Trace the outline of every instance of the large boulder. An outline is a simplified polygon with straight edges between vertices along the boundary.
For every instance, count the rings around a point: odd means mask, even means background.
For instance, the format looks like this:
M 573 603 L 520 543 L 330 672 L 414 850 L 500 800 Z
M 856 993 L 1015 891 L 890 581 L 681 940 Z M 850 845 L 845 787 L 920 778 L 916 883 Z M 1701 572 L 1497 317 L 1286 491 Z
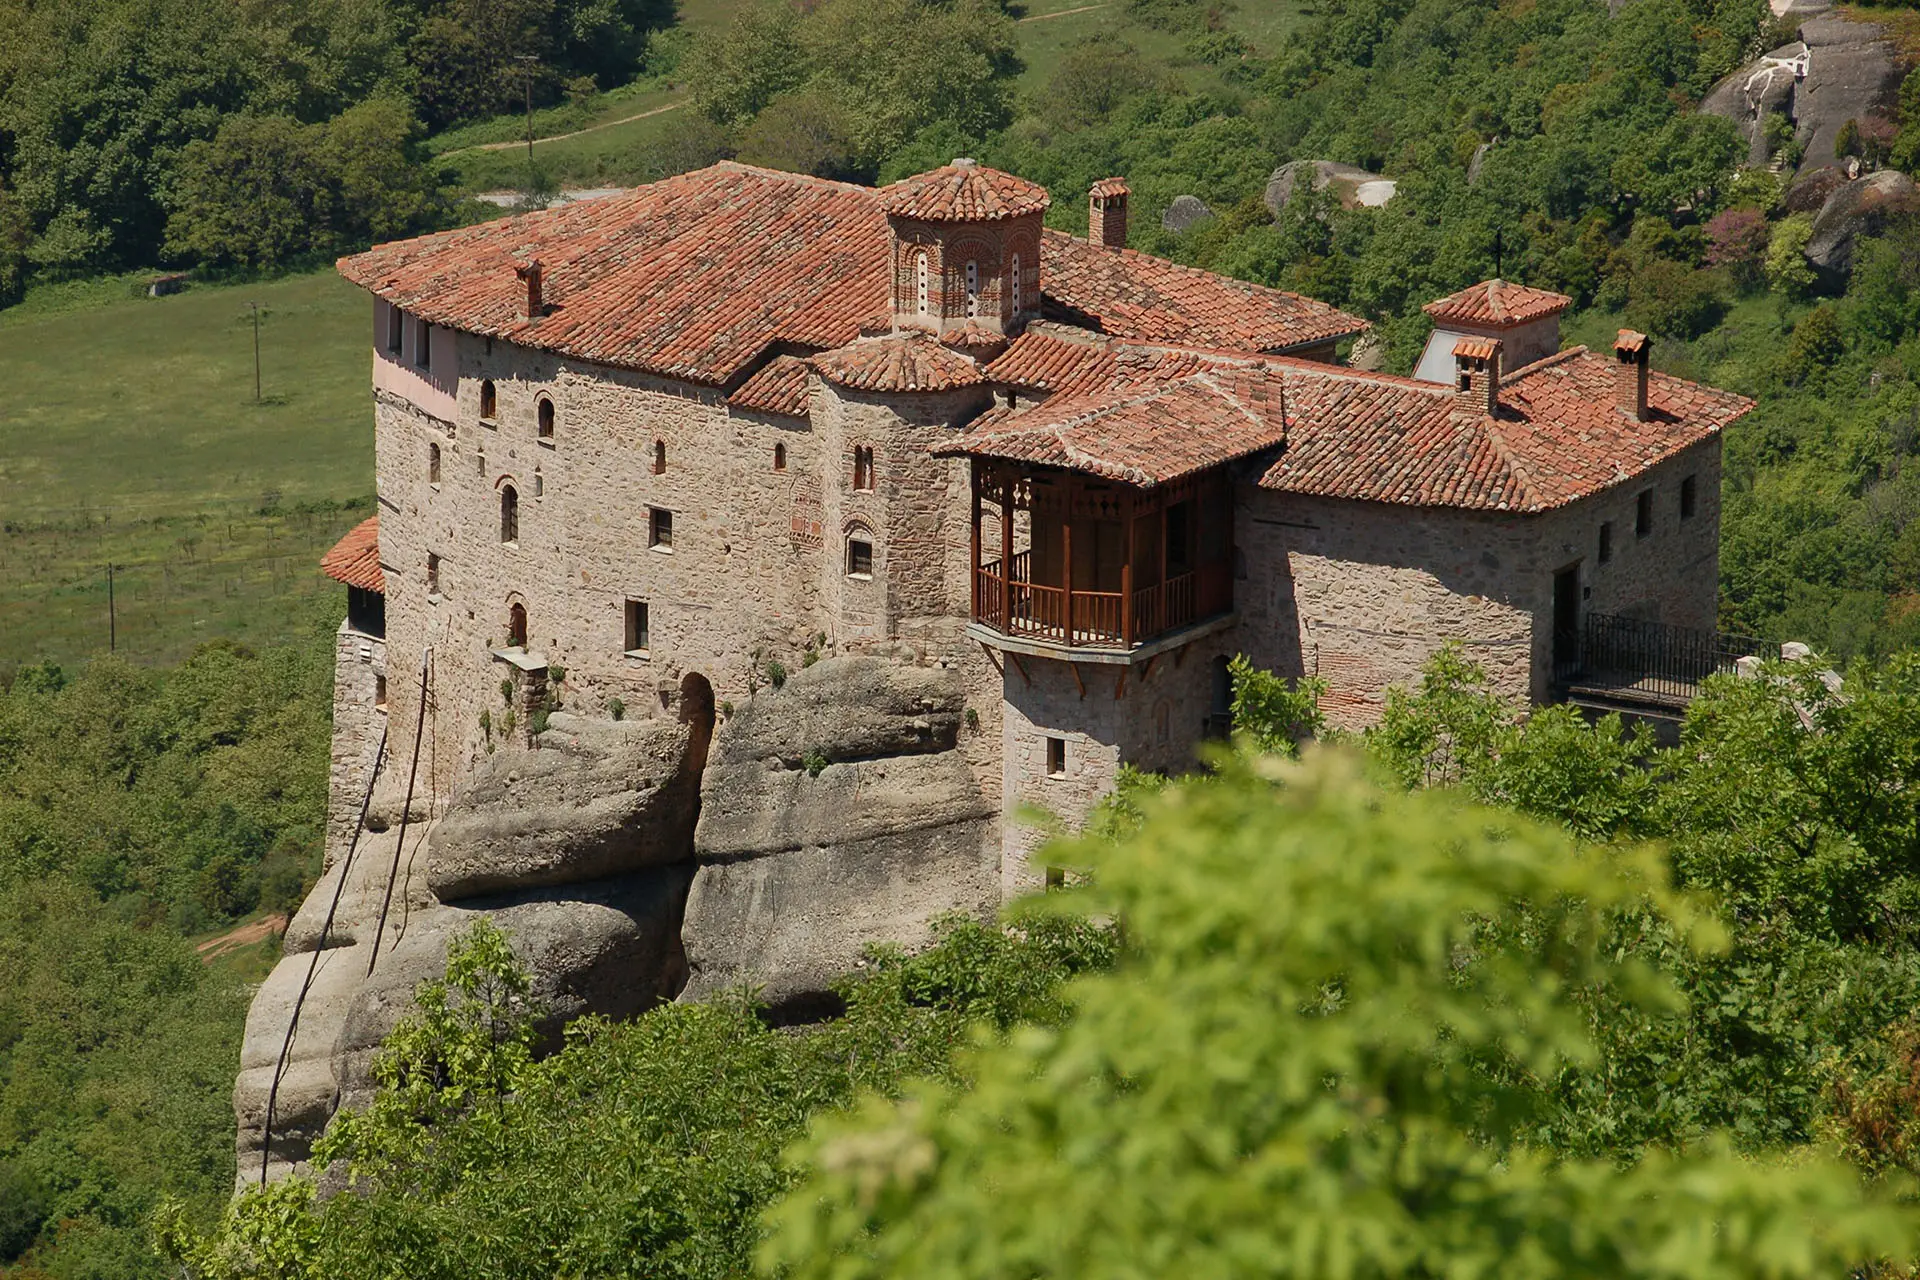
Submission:
M 1909 176 L 1889 169 L 1860 178 L 1837 188 L 1825 201 L 1815 219 L 1812 237 L 1806 249 L 1807 258 L 1831 284 L 1839 285 L 1851 272 L 1859 238 L 1878 234 L 1892 217 L 1920 211 L 1920 189 Z
M 752 987 L 783 1018 L 811 1017 L 823 1007 L 834 981 L 857 968 L 867 944 L 887 941 L 915 947 L 928 939 L 933 919 L 952 912 L 988 915 L 998 906 L 997 813 L 984 799 L 957 741 L 965 697 L 952 671 L 895 665 L 872 657 L 824 661 L 795 675 L 782 690 L 764 690 L 718 730 L 708 766 L 695 845 L 699 862 L 682 930 L 690 977 L 681 999 L 700 999 L 737 986 Z
M 665 719 L 618 722 L 555 714 L 534 749 L 508 748 L 490 755 L 462 784 L 427 847 L 426 883 L 442 902 L 515 889 L 586 882 L 688 859 L 694 808 L 698 799 L 700 763 L 689 750 L 693 736 L 687 724 Z
M 1838 161 L 1834 143 L 1847 120 L 1893 119 L 1902 74 L 1899 59 L 1885 29 L 1877 24 L 1857 22 L 1814 5 L 1803 9 L 1786 6 L 1781 13 L 1802 17 L 1796 42 L 1770 51 L 1719 82 L 1702 101 L 1700 111 L 1728 118 L 1740 126 L 1749 143 L 1748 164 L 1763 165 L 1770 159 L 1764 137 L 1767 117 L 1780 114 L 1792 122 L 1802 150 L 1799 172 L 1830 166 Z
M 1198 198 L 1189 194 L 1176 196 L 1162 215 L 1161 223 L 1164 230 L 1175 233 L 1184 233 L 1200 223 L 1209 220 L 1215 216 L 1211 208 Z

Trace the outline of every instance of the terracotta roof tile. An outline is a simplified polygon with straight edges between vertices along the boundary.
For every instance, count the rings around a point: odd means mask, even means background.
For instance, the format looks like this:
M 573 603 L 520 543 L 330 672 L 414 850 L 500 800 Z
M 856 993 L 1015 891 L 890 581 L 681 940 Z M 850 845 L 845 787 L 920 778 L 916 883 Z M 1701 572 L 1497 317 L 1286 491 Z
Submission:
M 1041 279 L 1044 315 L 1122 338 L 1249 351 L 1273 351 L 1319 343 L 1363 332 L 1368 323 L 1318 301 L 1172 263 L 1137 251 L 1098 248 L 1060 231 L 1043 231 Z
M 950 165 L 898 181 L 878 190 L 879 207 L 889 216 L 922 221 L 993 221 L 1045 212 L 1051 201 L 1046 188 L 1008 173 L 984 167 L 971 160 L 957 160 Z
M 1500 342 L 1492 339 L 1468 337 L 1457 342 L 1452 353 L 1456 359 L 1483 360 L 1491 360 L 1500 348 Z
M 1151 380 L 1163 381 L 1195 372 L 1211 365 L 1204 354 L 1177 348 L 1151 348 L 1128 345 L 1096 336 L 1078 335 L 1070 328 L 1039 322 L 1032 325 L 984 370 L 990 380 L 1010 387 L 1060 394 L 1075 394 Z
M 1515 326 L 1565 311 L 1572 303 L 1570 296 L 1495 279 L 1476 284 L 1449 296 L 1427 304 L 1422 310 L 1439 322 L 1454 322 L 1492 326 Z
M 811 363 L 822 378 L 842 386 L 863 391 L 909 392 L 936 392 L 983 384 L 987 379 L 973 359 L 947 348 L 928 335 L 911 334 L 862 339 L 852 344 L 811 358 Z
M 800 417 L 808 415 L 810 393 L 808 364 L 804 358 L 793 356 L 780 356 L 771 361 L 749 378 L 727 397 L 729 405 L 742 409 Z
M 376 514 L 355 526 L 321 558 L 320 567 L 324 574 L 351 587 L 384 594 L 384 579 L 379 560 L 378 535 L 378 518 Z
M 1061 467 L 1149 488 L 1278 445 L 1287 437 L 1279 402 L 1261 369 L 1225 366 L 1168 381 L 1139 385 L 1125 392 L 1058 396 L 1033 409 L 984 419 L 963 436 L 935 447 L 937 454 L 987 457 Z
M 1089 189 L 1089 196 L 1095 198 L 1108 198 L 1116 196 L 1124 196 L 1130 194 L 1130 189 L 1124 178 L 1116 176 L 1102 179 L 1094 183 Z

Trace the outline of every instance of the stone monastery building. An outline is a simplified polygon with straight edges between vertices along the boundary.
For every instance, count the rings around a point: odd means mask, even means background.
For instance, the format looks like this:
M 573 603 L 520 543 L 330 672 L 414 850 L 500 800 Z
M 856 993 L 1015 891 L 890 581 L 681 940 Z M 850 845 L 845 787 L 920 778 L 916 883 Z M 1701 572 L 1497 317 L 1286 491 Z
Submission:
M 391 710 L 391 752 L 405 760 L 421 723 L 433 744 L 422 765 L 442 795 L 498 741 L 524 742 L 544 706 L 631 718 L 730 709 L 814 653 L 873 652 L 958 672 L 966 687 L 966 754 L 985 801 L 1007 815 L 1030 802 L 1072 819 L 1110 787 L 1120 763 L 1177 770 L 1226 719 L 1228 657 L 1324 682 L 1330 719 L 1359 726 L 1444 643 L 1460 642 L 1510 696 L 1544 702 L 1589 613 L 1710 630 L 1716 606 L 1721 430 L 1752 406 L 1740 397 L 1649 371 L 1649 339 L 1624 330 L 1612 350 L 1559 349 L 1564 296 L 1491 280 L 1429 305 L 1437 329 L 1413 379 L 1338 366 L 1335 347 L 1365 322 L 1309 299 L 1180 266 L 1126 248 L 1128 187 L 1115 178 L 1093 186 L 1087 240 L 1043 227 L 1047 190 L 963 159 L 879 190 L 727 163 L 599 200 L 373 248 L 339 264 L 372 297 L 379 512 L 328 555 L 326 569 L 354 589 L 338 655 L 335 824 L 349 823 L 376 727 Z M 1006 820 L 997 856 L 1003 887 L 1025 883 L 1031 835 Z M 431 649 L 430 715 L 419 695 Z

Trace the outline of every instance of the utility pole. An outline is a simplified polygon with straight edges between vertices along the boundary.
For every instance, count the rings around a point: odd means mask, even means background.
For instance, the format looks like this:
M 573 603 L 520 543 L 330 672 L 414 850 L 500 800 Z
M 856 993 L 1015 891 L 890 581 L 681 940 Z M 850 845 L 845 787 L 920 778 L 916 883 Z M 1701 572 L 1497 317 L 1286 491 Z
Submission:
M 114 566 L 110 560 L 107 565 L 107 582 L 109 593 L 109 625 L 110 653 L 117 649 L 117 627 L 115 605 L 114 582 Z
M 531 95 L 531 81 L 533 68 L 537 59 L 535 55 L 527 54 L 516 54 L 514 59 L 522 65 L 525 89 L 527 144 L 530 171 L 534 156 L 533 148 L 534 140 Z
M 255 372 L 255 399 L 257 404 L 261 399 L 261 374 L 258 301 L 249 303 L 252 311 L 254 358 Z

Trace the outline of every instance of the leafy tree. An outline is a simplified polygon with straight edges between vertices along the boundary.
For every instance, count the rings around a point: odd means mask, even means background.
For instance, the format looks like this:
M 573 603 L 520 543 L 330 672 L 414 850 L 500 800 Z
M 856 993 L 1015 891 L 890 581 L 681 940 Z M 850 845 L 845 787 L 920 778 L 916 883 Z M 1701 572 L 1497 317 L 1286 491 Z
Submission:
M 1542 828 L 1431 796 L 1390 797 L 1363 786 L 1345 760 L 1325 752 L 1299 767 L 1234 765 L 1218 783 L 1175 787 L 1150 804 L 1144 827 L 1116 845 L 1076 847 L 1070 859 L 1094 864 L 1104 907 L 1126 921 L 1129 946 L 1119 969 L 1075 984 L 1073 1019 L 969 1054 L 969 1087 L 926 1087 L 903 1103 L 872 1101 L 855 1118 L 821 1121 L 800 1155 L 808 1174 L 777 1208 L 762 1264 L 798 1277 L 1184 1274 L 1383 1276 L 1519 1269 L 1536 1276 L 1824 1276 L 1912 1246 L 1913 1211 L 1868 1196 L 1853 1175 L 1827 1159 L 1745 1160 L 1714 1143 L 1648 1153 L 1635 1164 L 1557 1157 L 1526 1140 L 1528 1121 L 1544 1106 L 1540 1081 L 1598 1058 L 1592 1025 L 1569 993 L 1602 987 L 1627 1011 L 1657 1017 L 1678 1002 L 1669 984 L 1608 946 L 1612 911 L 1650 911 L 1692 953 L 1712 947 L 1715 931 L 1665 890 L 1653 855 L 1583 851 Z
M 1289 756 L 1296 755 L 1301 742 L 1321 734 L 1326 726 L 1318 703 L 1326 688 L 1324 681 L 1305 679 L 1289 682 L 1253 666 L 1243 655 L 1238 655 L 1228 664 L 1232 690 L 1231 713 L 1234 730 L 1254 751 Z
M 1707 260 L 1711 265 L 1725 269 L 1742 292 L 1751 292 L 1765 284 L 1764 266 L 1769 230 L 1765 215 L 1757 208 L 1732 208 L 1717 214 L 1707 225 L 1706 231 L 1709 243 Z
M 695 42 L 686 64 L 695 107 L 715 123 L 734 126 L 748 123 L 778 97 L 798 87 L 808 74 L 799 33 L 801 19 L 793 6 L 778 0 L 741 7 L 727 26 L 707 39 Z
M 1804 298 L 1812 294 L 1818 279 L 1804 254 L 1812 235 L 1812 218 L 1803 214 L 1795 214 L 1784 219 L 1774 227 L 1766 255 L 1766 273 L 1770 286 L 1785 297 L 1792 299 Z

